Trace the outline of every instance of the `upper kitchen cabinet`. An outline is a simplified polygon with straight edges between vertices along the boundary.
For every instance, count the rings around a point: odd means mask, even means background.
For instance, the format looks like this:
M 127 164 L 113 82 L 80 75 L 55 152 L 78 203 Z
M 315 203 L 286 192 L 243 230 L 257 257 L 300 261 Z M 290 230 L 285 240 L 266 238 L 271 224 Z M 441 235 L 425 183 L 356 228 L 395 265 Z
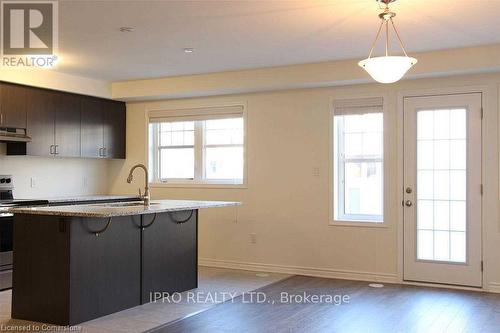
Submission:
M 55 121 L 54 119 L 55 139 L 54 143 L 55 145 L 54 154 L 59 156 L 70 157 L 81 157 L 81 108 L 82 98 L 78 95 L 64 93 L 60 93 L 54 101 L 55 109 Z
M 106 158 L 125 159 L 125 142 L 126 110 L 125 103 L 111 100 L 33 87 L 0 82 L 0 106 L 1 118 L 0 127 L 21 128 L 26 130 L 26 134 L 31 138 L 31 142 L 7 142 L 7 155 L 13 155 Z
M 80 157 L 80 118 L 81 100 L 80 96 L 47 90 L 32 88 L 27 88 L 26 94 L 27 100 L 27 134 L 32 138 L 31 142 L 27 143 L 27 155 L 44 156 Z
M 81 117 L 81 153 L 82 157 L 86 157 L 97 158 L 102 157 L 103 144 L 103 113 L 100 106 L 100 100 L 92 98 L 83 98 L 82 102 Z
M 25 88 L 25 92 L 27 108 L 27 135 L 31 137 L 32 141 L 27 143 L 26 149 L 27 155 L 44 156 L 53 156 L 55 151 L 54 144 L 54 138 L 55 132 L 54 128 L 55 110 L 55 104 L 54 106 L 55 97 L 54 93 L 50 91 L 33 88 Z
M 14 84 L 0 82 L 0 127 L 9 128 L 26 128 L 26 87 Z
M 126 128 L 126 109 L 124 103 L 112 101 L 105 101 L 107 105 L 104 111 L 104 157 L 118 159 L 125 159 Z
M 125 159 L 125 136 L 126 116 L 125 103 L 101 99 L 88 97 L 83 99 L 82 108 L 82 113 L 81 152 L 83 157 L 108 158 Z

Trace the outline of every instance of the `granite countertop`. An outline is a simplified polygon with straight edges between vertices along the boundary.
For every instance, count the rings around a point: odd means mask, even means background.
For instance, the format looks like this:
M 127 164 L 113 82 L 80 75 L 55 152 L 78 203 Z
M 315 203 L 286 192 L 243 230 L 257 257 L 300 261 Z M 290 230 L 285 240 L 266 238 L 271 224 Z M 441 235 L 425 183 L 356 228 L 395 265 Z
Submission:
M 66 217 L 83 217 L 106 218 L 118 216 L 126 216 L 150 214 L 168 212 L 220 207 L 235 206 L 241 205 L 241 202 L 207 201 L 168 200 L 152 200 L 149 206 L 145 206 L 141 203 L 133 202 L 108 203 L 58 206 L 48 206 L 26 207 L 12 208 L 8 210 L 10 213 L 19 214 L 42 215 L 46 215 Z
M 141 199 L 136 195 L 82 195 L 80 196 L 56 197 L 45 199 L 51 204 L 59 204 L 79 202 L 92 202 L 105 201 L 128 200 L 132 201 Z

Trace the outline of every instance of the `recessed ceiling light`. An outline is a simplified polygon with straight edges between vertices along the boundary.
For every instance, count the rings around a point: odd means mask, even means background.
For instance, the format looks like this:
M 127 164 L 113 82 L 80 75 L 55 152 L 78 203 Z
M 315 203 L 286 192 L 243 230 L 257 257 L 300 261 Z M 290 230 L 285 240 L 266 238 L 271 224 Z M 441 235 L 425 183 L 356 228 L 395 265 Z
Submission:
M 183 51 L 184 49 L 184 53 L 193 53 L 194 52 L 194 48 L 184 48 Z
M 136 29 L 132 27 L 121 27 L 119 28 L 120 32 L 132 32 Z

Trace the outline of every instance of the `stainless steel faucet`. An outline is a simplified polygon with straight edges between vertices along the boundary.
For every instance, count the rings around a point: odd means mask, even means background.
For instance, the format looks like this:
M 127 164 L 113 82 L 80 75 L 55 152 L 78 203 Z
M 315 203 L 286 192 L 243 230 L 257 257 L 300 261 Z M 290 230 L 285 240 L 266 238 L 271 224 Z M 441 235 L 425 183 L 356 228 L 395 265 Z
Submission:
M 134 172 L 136 168 L 141 168 L 144 170 L 145 174 L 145 190 L 144 195 L 141 195 L 141 199 L 144 201 L 144 205 L 149 205 L 150 203 L 149 182 L 148 170 L 146 166 L 142 164 L 137 164 L 132 167 L 129 174 L 127 179 L 127 183 L 131 183 L 133 179 L 133 172 Z M 139 192 L 140 194 L 140 189 Z

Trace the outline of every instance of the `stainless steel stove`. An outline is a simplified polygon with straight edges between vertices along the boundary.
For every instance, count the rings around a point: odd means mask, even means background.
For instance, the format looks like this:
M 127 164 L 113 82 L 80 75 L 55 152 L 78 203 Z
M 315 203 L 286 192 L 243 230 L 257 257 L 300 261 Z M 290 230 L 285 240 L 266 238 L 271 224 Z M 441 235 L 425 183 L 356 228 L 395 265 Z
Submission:
M 13 197 L 13 177 L 9 175 L 0 175 L 0 290 L 12 288 L 13 253 L 13 215 L 7 212 L 10 207 L 48 205 L 48 200 L 15 200 Z

